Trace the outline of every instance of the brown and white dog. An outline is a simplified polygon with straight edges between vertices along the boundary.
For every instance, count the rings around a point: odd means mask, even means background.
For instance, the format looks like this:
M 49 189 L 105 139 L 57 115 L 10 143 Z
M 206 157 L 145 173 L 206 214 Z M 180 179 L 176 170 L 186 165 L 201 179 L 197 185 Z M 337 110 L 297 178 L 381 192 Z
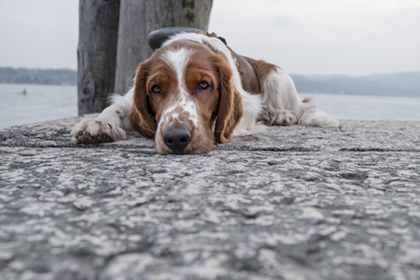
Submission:
M 132 129 L 150 139 L 154 139 L 156 150 L 162 154 L 192 154 L 209 152 L 215 143 L 229 143 L 232 135 L 244 135 L 264 131 L 266 127 L 263 123 L 270 125 L 290 125 L 294 124 L 337 127 L 338 121 L 318 109 L 312 100 L 300 100 L 292 79 L 279 67 L 260 60 L 256 60 L 235 54 L 218 38 L 199 33 L 181 33 L 170 38 L 146 61 L 139 65 L 136 73 L 134 87 L 123 96 L 114 96 L 112 105 L 107 108 L 95 119 L 84 119 L 72 129 L 71 134 L 77 142 L 84 143 L 115 141 L 125 139 L 127 130 Z

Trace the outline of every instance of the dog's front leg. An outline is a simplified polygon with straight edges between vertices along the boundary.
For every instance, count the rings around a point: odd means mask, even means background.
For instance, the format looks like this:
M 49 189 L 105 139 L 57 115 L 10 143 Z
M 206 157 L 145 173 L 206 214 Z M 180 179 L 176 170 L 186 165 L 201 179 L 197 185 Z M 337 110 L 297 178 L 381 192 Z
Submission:
M 132 89 L 124 96 L 113 96 L 113 104 L 105 109 L 97 118 L 90 118 L 84 119 L 73 127 L 70 134 L 75 141 L 79 143 L 99 143 L 116 141 L 126 139 L 126 130 L 130 129 L 129 113 L 132 105 L 133 93 Z

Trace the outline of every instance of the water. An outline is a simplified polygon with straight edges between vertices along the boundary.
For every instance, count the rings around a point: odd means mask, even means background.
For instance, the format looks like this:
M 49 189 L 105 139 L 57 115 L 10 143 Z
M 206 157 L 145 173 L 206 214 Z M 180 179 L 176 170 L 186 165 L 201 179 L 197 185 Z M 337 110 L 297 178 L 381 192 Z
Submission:
M 383 96 L 349 95 L 316 94 L 315 94 L 300 94 L 301 98 L 310 97 L 314 98 L 321 109 L 338 119 L 372 120 L 397 120 L 406 121 L 411 120 L 416 121 L 420 121 L 420 98 L 416 97 Z
M 77 91 L 76 86 L 25 85 L 21 84 L 0 84 L 0 129 L 6 128 L 13 125 L 26 124 L 43 121 L 77 116 Z M 338 119 L 381 120 L 415 120 L 420 121 L 420 98 L 409 97 L 385 96 L 366 96 L 344 95 L 316 94 L 299 94 L 302 98 L 311 96 L 316 99 L 318 104 L 321 109 Z M 26 89 L 26 95 L 21 92 Z
M 77 90 L 76 86 L 35 85 L 29 84 L 0 84 L 0 129 L 6 128 L 13 125 L 26 124 L 43 121 L 77 116 Z M 25 89 L 27 94 L 22 94 Z

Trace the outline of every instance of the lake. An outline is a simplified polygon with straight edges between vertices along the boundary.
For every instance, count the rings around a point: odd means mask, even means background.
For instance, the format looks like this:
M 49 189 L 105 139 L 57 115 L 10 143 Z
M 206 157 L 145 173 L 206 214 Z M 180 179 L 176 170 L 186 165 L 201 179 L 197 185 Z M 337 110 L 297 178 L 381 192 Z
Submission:
M 0 84 L 0 129 L 6 128 L 13 125 L 26 124 L 48 120 L 77 116 L 77 90 L 76 86 L 69 86 L 14 84 Z M 22 93 L 26 89 L 26 94 Z
M 76 86 L 31 85 L 26 84 L 0 84 L 0 129 L 6 128 L 13 125 L 26 124 L 43 121 L 77 116 L 77 90 Z M 386 96 L 368 96 L 346 95 L 318 94 L 303 94 L 299 94 L 302 98 L 311 96 L 316 99 L 319 107 L 326 112 L 338 119 L 379 120 L 415 120 L 420 121 L 420 98 L 410 97 Z M 26 94 L 22 93 L 26 89 Z

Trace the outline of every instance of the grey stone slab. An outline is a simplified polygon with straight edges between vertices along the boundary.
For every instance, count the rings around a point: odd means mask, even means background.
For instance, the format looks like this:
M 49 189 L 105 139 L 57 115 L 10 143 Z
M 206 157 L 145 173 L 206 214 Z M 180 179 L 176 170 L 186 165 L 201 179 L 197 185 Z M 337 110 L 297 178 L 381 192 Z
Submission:
M 213 151 L 206 155 L 162 156 L 156 153 L 151 142 L 131 132 L 126 141 L 92 146 L 74 144 L 69 139 L 69 130 L 79 119 L 69 119 L 12 128 L 0 131 L 0 279 L 11 279 L 420 279 L 420 122 L 343 121 L 339 129 L 303 127 L 272 127 L 264 134 L 235 138 L 231 144 L 215 146 Z

